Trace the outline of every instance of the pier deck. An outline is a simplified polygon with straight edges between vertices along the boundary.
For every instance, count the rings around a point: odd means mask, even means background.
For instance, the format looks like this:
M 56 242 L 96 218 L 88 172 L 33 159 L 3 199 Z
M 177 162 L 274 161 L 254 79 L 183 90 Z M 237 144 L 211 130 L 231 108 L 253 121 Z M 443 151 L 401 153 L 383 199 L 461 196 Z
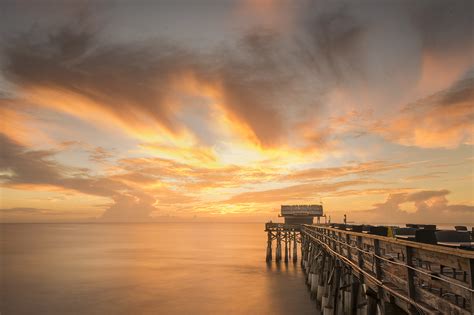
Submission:
M 474 314 L 474 252 L 466 250 L 401 240 L 395 238 L 342 230 L 322 225 L 287 226 L 283 224 L 267 223 L 266 228 L 268 235 L 267 262 L 272 259 L 271 240 L 276 240 L 276 261 L 282 261 L 282 243 L 285 244 L 285 261 L 288 261 L 288 241 L 293 242 L 293 254 L 296 254 L 296 244 L 301 241 L 301 263 L 306 274 L 312 297 L 316 299 L 324 314 Z

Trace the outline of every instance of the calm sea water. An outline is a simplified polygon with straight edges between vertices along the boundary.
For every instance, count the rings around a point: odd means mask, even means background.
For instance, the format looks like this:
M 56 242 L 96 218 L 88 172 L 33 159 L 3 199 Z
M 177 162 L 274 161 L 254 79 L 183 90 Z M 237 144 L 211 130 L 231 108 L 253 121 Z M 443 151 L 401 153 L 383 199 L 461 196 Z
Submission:
M 265 261 L 266 237 L 263 224 L 253 224 L 160 223 L 152 224 L 1 224 L 1 314 L 315 314 L 316 308 L 310 298 L 299 263 L 295 264 L 267 265 Z

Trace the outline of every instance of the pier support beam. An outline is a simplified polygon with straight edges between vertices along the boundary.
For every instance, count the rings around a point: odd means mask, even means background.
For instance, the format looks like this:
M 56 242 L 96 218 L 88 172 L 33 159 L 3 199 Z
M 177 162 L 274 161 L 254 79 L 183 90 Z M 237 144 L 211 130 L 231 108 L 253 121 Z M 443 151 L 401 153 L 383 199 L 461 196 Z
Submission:
M 286 264 L 288 261 L 288 242 L 289 232 L 287 231 L 285 231 L 284 234 L 285 247 L 284 252 L 285 250 L 285 255 L 284 260 Z
M 271 231 L 268 231 L 267 235 L 268 235 L 267 241 L 267 245 L 266 260 L 267 262 L 271 262 L 272 258 L 272 235 Z
M 316 298 L 318 285 L 319 283 L 319 274 L 318 276 L 319 268 L 319 263 L 320 257 L 322 253 L 320 248 L 319 245 L 316 249 L 315 254 L 312 260 L 313 261 L 310 270 L 310 278 L 311 276 L 310 286 L 311 298 Z
M 360 284 L 358 279 L 353 273 L 351 276 L 352 280 L 351 291 L 351 305 L 350 309 L 352 310 L 352 315 L 357 315 L 359 290 L 359 286 Z
M 324 294 L 325 286 L 325 282 L 327 281 L 326 277 L 327 277 L 326 267 L 327 263 L 326 264 L 327 258 L 326 260 L 327 256 L 324 252 L 321 260 L 321 264 L 319 270 L 318 284 L 317 291 L 316 300 L 321 309 L 322 298 Z
M 281 242 L 281 232 L 279 229 L 277 232 L 276 238 L 277 242 L 276 249 L 276 256 L 275 258 L 276 262 L 280 262 L 282 257 L 282 252 L 281 254 L 282 249 Z
M 311 261 L 313 246 L 311 246 L 308 242 L 307 252 L 305 253 L 304 266 L 306 274 L 306 282 L 309 286 L 310 284 L 310 271 Z
M 296 231 L 293 231 L 293 262 L 297 262 L 297 244 Z
M 291 252 L 292 246 L 292 235 L 291 231 L 288 231 L 288 256 L 290 260 L 292 256 Z

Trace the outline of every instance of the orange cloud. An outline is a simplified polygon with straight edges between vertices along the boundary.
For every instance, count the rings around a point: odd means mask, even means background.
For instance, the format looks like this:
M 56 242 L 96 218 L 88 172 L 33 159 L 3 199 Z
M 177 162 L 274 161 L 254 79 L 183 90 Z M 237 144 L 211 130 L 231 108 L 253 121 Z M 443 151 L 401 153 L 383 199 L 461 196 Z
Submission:
M 454 148 L 461 144 L 473 144 L 474 132 L 473 126 L 474 120 L 474 78 L 467 78 L 457 82 L 450 88 L 423 99 L 415 103 L 405 107 L 398 116 L 375 129 L 380 132 L 389 139 L 404 145 L 411 145 L 426 148 Z
M 333 192 L 345 187 L 357 185 L 363 185 L 371 183 L 370 181 L 355 180 L 353 181 L 349 181 L 332 183 L 322 184 L 303 184 L 268 190 L 242 193 L 231 197 L 230 199 L 225 202 L 230 203 L 264 203 L 293 202 L 303 200 L 308 200 L 317 199 L 324 193 Z
M 372 161 L 363 163 L 338 167 L 328 168 L 315 168 L 296 171 L 282 177 L 283 180 L 302 181 L 310 181 L 328 179 L 333 179 L 339 177 L 355 174 L 364 175 L 374 173 L 378 173 L 398 169 L 407 167 L 407 165 L 398 163 L 389 163 L 382 161 Z
M 0 115 L 2 118 L 0 124 L 0 132 L 17 142 L 26 145 L 31 145 L 34 143 L 40 143 L 51 142 L 48 136 L 42 131 L 32 125 L 40 125 L 34 117 L 20 110 L 26 106 L 16 100 L 8 99 L 0 99 Z
M 424 190 L 408 193 L 402 193 L 390 194 L 387 198 L 385 202 L 374 204 L 372 209 L 364 211 L 354 212 L 353 217 L 368 221 L 382 223 L 394 222 L 395 223 L 403 223 L 408 222 L 415 223 L 426 222 L 428 217 L 431 223 L 440 223 L 444 224 L 455 223 L 459 223 L 470 224 L 474 223 L 472 215 L 474 211 L 474 206 L 467 204 L 450 204 L 446 196 L 450 194 L 450 190 Z M 414 211 L 407 211 L 401 208 L 407 204 L 413 205 Z

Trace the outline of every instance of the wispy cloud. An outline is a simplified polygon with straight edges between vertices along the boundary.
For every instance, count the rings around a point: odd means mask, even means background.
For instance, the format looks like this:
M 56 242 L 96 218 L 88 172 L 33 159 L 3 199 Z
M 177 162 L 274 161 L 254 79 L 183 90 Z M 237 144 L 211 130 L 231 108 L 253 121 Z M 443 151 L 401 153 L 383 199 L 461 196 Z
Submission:
M 373 161 L 369 162 L 330 168 L 314 168 L 291 172 L 290 174 L 283 176 L 283 180 L 312 181 L 317 181 L 331 179 L 355 174 L 364 175 L 384 172 L 408 167 L 408 165 L 400 163 L 389 163 L 382 161 Z
M 474 77 L 468 77 L 457 82 L 451 87 L 407 106 L 394 119 L 384 122 L 382 126 L 375 128 L 389 139 L 407 145 L 412 145 L 425 148 L 432 148 L 441 147 L 454 148 L 461 144 L 472 144 L 473 139 L 474 107 Z

